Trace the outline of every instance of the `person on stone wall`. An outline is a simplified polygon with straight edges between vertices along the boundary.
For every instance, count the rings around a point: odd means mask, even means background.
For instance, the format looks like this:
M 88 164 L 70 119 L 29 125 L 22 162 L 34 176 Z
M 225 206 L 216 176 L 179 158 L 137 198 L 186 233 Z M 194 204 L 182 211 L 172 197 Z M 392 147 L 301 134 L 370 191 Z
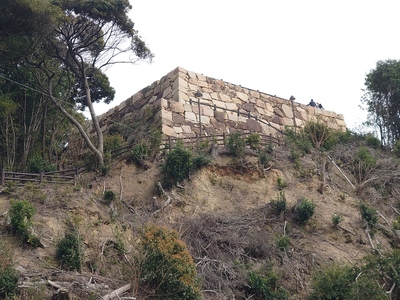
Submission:
M 317 107 L 316 106 L 316 104 L 312 98 L 310 102 L 307 106 Z
M 321 103 L 317 103 L 317 106 L 319 109 L 323 109 L 323 107 Z

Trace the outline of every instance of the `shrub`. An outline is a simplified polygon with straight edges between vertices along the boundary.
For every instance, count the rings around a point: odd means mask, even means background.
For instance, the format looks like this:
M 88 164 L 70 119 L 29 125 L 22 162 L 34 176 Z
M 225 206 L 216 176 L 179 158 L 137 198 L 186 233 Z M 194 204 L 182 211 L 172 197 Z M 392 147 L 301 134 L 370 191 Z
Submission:
M 311 286 L 312 287 L 312 291 L 308 299 L 311 300 L 316 300 L 323 299 L 327 300 L 348 299 L 351 292 L 352 285 L 357 274 L 355 274 L 353 268 L 346 266 L 342 266 L 335 264 L 329 266 L 324 270 L 317 271 L 314 275 Z
M 315 203 L 307 199 L 303 199 L 297 204 L 296 209 L 296 218 L 298 222 L 302 224 L 308 221 L 314 215 L 315 211 Z
M 196 267 L 191 256 L 184 243 L 178 239 L 178 235 L 176 231 L 154 225 L 150 225 L 145 227 L 141 237 L 140 246 L 141 251 L 144 255 L 144 261 L 142 262 L 141 281 L 151 289 L 153 289 L 156 295 L 163 299 L 167 299 L 192 300 L 201 298 L 198 280 L 196 272 Z
M 369 206 L 364 203 L 360 203 L 359 208 L 362 217 L 369 225 L 373 226 L 377 224 L 378 220 L 378 214 L 376 210 L 374 208 Z
M 277 244 L 278 249 L 283 251 L 288 249 L 290 245 L 290 237 L 287 235 L 277 236 L 277 241 L 276 246 Z
M 27 166 L 28 172 L 33 173 L 47 172 L 56 171 L 57 169 L 56 165 L 55 165 L 43 160 L 42 157 L 38 156 L 35 156 L 29 160 Z
M 124 146 L 125 143 L 123 138 L 122 135 L 118 134 L 114 134 L 116 135 L 105 135 L 104 137 L 104 141 L 103 145 L 104 153 L 109 152 L 113 150 L 115 150 Z
M 279 190 L 282 190 L 288 186 L 287 182 L 285 182 L 282 178 L 278 177 L 277 180 L 277 185 Z
M 15 293 L 17 288 L 17 284 L 19 277 L 15 270 L 14 270 L 11 258 L 12 254 L 11 250 L 5 241 L 0 240 L 0 299 L 8 299 L 8 297 L 12 297 Z
M 36 212 L 36 208 L 29 202 L 25 200 L 11 200 L 11 207 L 9 211 L 10 221 L 12 230 L 14 233 L 22 238 L 24 242 L 29 243 L 30 238 L 32 238 L 29 229 L 33 226 L 32 219 L 33 216 Z
M 337 227 L 342 220 L 342 215 L 338 214 L 332 214 L 332 221 L 334 226 Z
M 110 190 L 106 190 L 104 193 L 103 197 L 106 203 L 109 204 L 116 199 L 116 195 L 114 191 Z
M 250 271 L 248 274 L 248 278 L 249 294 L 255 296 L 255 299 L 266 299 L 264 300 L 272 299 L 281 300 L 288 299 L 288 292 L 283 288 L 278 285 L 278 276 L 273 272 L 271 263 L 269 264 L 260 271 Z
M 258 155 L 259 162 L 262 167 L 266 167 L 268 163 L 272 160 L 271 152 L 270 148 L 266 147 L 263 147 L 259 152 L 259 157 Z
M 260 141 L 260 135 L 255 133 L 251 133 L 246 139 L 246 143 L 253 149 L 257 149 L 259 145 Z
M 185 179 L 193 169 L 193 163 L 192 159 L 193 155 L 192 152 L 184 148 L 183 144 L 177 144 L 177 146 L 167 154 L 165 162 L 162 167 L 161 171 L 162 175 L 162 182 L 165 187 L 169 188 Z
M 134 162 L 138 165 L 142 166 L 144 161 L 150 154 L 150 149 L 147 144 L 143 141 L 134 146 L 131 152 L 131 156 L 133 161 Z
M 241 138 L 241 137 L 240 133 L 232 133 L 228 138 L 226 142 L 227 145 L 232 154 L 237 158 L 242 158 L 244 154 L 244 151 L 246 143 L 245 139 Z
M 356 154 L 356 158 L 362 162 L 363 162 L 364 165 L 366 169 L 371 169 L 376 164 L 377 160 L 377 158 L 372 155 L 369 149 L 365 147 L 361 147 Z
M 285 130 L 285 144 L 290 148 L 291 154 L 292 159 L 294 160 L 306 154 L 310 153 L 312 146 L 311 142 L 308 138 L 306 134 L 305 135 L 304 130 L 298 131 L 300 132 L 295 132 L 292 128 L 286 127 Z
M 380 148 L 381 144 L 381 141 L 372 134 L 371 133 L 367 133 L 365 137 L 366 145 L 371 147 L 374 148 Z
M 287 203 L 285 195 L 283 191 L 281 191 L 277 196 L 277 198 L 275 199 L 271 199 L 270 203 L 271 203 L 272 208 L 274 209 L 277 215 L 279 215 L 283 212 L 284 214 L 286 211 L 286 203 Z
M 82 263 L 82 243 L 80 239 L 79 233 L 77 229 L 72 229 L 65 233 L 65 236 L 57 244 L 56 256 L 60 263 L 63 268 L 70 270 L 74 270 L 81 271 Z

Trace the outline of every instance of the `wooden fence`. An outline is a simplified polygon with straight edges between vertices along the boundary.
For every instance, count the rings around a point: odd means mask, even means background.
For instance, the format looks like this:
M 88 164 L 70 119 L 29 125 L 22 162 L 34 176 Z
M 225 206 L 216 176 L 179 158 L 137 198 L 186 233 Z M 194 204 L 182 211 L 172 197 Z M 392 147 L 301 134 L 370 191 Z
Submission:
M 43 182 L 52 183 L 73 183 L 75 186 L 77 177 L 80 171 L 77 167 L 73 169 L 69 169 L 60 171 L 47 172 L 33 173 L 9 172 L 5 171 L 5 169 L 2 169 L 1 176 L 1 185 L 4 186 L 7 181 L 13 181 L 21 183 L 30 182 L 45 183 Z
M 172 149 L 177 143 L 181 141 L 187 148 L 193 148 L 197 146 L 208 144 L 208 145 L 215 144 L 221 146 L 225 145 L 225 144 L 230 135 L 223 133 L 225 134 L 210 136 L 200 136 L 177 138 L 169 136 L 161 140 L 160 147 L 160 151 Z M 275 145 L 280 146 L 282 142 L 279 138 L 269 135 L 257 133 L 246 132 L 244 133 L 239 133 L 239 136 L 245 140 L 250 134 L 254 134 L 259 135 L 260 139 L 259 146 L 267 146 L 271 144 Z M 111 151 L 112 158 L 114 158 L 131 151 L 136 144 L 137 146 L 137 142 L 136 142 Z

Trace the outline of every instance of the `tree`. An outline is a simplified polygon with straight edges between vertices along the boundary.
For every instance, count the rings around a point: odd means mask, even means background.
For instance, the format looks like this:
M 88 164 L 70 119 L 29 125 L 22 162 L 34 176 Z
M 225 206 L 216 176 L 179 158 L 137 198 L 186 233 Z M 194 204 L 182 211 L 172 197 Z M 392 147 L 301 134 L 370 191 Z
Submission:
M 375 69 L 370 71 L 366 76 L 365 83 L 366 89 L 362 101 L 367 107 L 369 118 L 369 124 L 377 126 L 381 138 L 382 144 L 392 147 L 400 137 L 400 68 L 400 61 L 394 60 L 387 60 L 385 61 L 378 61 Z
M 12 56 L 13 67 L 19 70 L 25 69 L 30 71 L 30 75 L 36 79 L 36 88 L 49 97 L 52 102 L 78 130 L 89 148 L 95 155 L 99 164 L 103 164 L 103 136 L 94 110 L 93 103 L 102 101 L 109 103 L 113 100 L 115 91 L 110 85 L 107 76 L 102 72 L 105 68 L 117 63 L 133 63 L 140 59 L 151 59 L 153 55 L 139 36 L 127 14 L 131 7 L 128 0 L 64 0 L 52 1 L 46 0 L 40 3 L 16 0 L 19 6 L 24 8 L 30 7 L 31 15 L 28 9 L 26 19 L 35 29 L 37 24 L 42 25 L 29 36 L 22 30 L 16 32 L 10 31 L 9 38 L 0 40 L 0 49 L 6 49 L 0 54 L 9 56 L 9 45 L 17 41 L 25 41 L 26 46 L 18 49 L 19 51 Z M 72 107 L 82 110 L 88 108 L 96 135 L 96 139 L 92 139 L 74 113 Z M 10 14 L 18 14 L 17 10 L 10 9 Z M 122 54 L 134 55 L 129 60 Z

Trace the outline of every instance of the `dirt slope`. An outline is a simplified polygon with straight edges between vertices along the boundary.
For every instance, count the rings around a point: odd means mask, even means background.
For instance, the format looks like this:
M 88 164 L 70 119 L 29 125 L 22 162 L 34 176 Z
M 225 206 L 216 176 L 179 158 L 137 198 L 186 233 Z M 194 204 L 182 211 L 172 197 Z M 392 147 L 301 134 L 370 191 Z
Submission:
M 13 192 L 0 194 L 0 211 L 3 237 L 12 246 L 15 265 L 21 275 L 20 283 L 37 281 L 35 287 L 39 287 L 37 299 L 46 299 L 58 290 L 47 282 L 69 283 L 67 288 L 76 299 L 97 299 L 129 282 L 129 266 L 132 262 L 130 254 L 134 253 L 137 240 L 135 233 L 142 224 L 150 221 L 176 228 L 187 243 L 199 267 L 198 271 L 204 283 L 207 279 L 204 255 L 218 255 L 210 250 L 200 251 L 201 239 L 198 232 L 189 233 L 191 226 L 189 221 L 204 222 L 205 218 L 219 218 L 211 228 L 202 227 L 215 235 L 215 249 L 227 252 L 230 256 L 221 255 L 214 259 L 238 255 L 252 260 L 255 265 L 269 259 L 273 261 L 280 278 L 280 284 L 290 291 L 293 299 L 303 299 L 308 292 L 312 271 L 330 262 L 341 262 L 353 264 L 371 251 L 371 245 L 364 231 L 358 208 L 359 201 L 356 197 L 353 189 L 333 164 L 328 164 L 326 183 L 322 193 L 318 191 L 321 184 L 320 164 L 316 163 L 320 158 L 311 155 L 301 159 L 300 168 L 289 161 L 287 152 L 283 149 L 277 149 L 270 167 L 263 171 L 258 167 L 256 158 L 248 157 L 246 163 L 236 164 L 230 156 L 222 156 L 214 160 L 211 164 L 192 174 L 190 179 L 181 187 L 166 192 L 172 200 L 168 206 L 163 207 L 168 198 L 159 194 L 155 184 L 159 179 L 159 162 L 150 164 L 148 169 L 144 170 L 123 160 L 114 162 L 110 173 L 104 177 L 91 173 L 81 175 L 78 187 L 55 185 L 22 187 Z M 29 200 L 36 206 L 37 212 L 34 218 L 34 232 L 39 236 L 44 247 L 32 249 L 24 245 L 7 231 L 7 213 L 12 198 Z M 81 232 L 85 248 L 83 269 L 81 274 L 61 270 L 55 258 L 57 241 L 63 237 L 67 224 L 73 224 Z M 300 200 L 306 198 L 316 203 L 315 215 L 307 225 L 299 226 L 289 217 L 277 216 L 272 213 L 270 203 L 281 191 L 277 183 L 279 178 L 288 185 L 283 189 L 289 210 Z M 244 291 L 228 295 L 229 284 L 220 279 L 225 289 L 202 293 L 205 299 L 234 299 L 244 299 Z M 253 244 L 252 237 L 264 240 L 255 244 L 268 250 L 256 258 L 241 250 L 247 248 L 241 246 Z M 287 234 L 290 238 L 290 247 L 283 252 L 276 250 L 275 244 L 276 236 Z M 384 250 L 390 248 L 388 238 L 378 231 L 371 244 Z M 103 192 L 109 189 L 116 193 L 117 198 L 110 206 L 102 202 Z M 226 232 L 237 238 L 229 247 L 229 240 L 224 244 L 217 236 L 222 232 Z M 344 217 L 338 228 L 333 227 L 332 214 L 339 214 Z M 115 246 L 118 242 L 124 244 L 124 254 L 119 257 Z

